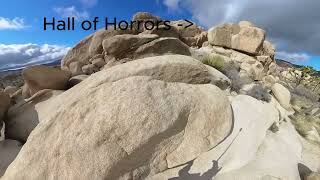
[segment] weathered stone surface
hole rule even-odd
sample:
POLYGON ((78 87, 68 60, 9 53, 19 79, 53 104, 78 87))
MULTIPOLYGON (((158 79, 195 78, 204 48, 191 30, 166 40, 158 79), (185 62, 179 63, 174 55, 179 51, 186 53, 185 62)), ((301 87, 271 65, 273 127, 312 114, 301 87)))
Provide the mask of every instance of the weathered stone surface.
POLYGON ((240 21, 239 24, 240 27, 254 27, 253 23, 252 23, 248 21, 240 21))
POLYGON ((103 50, 103 48, 102 44, 103 40, 109 37, 111 37, 116 35, 127 34, 131 34, 135 32, 131 31, 130 31, 129 27, 128 30, 114 30, 114 28, 110 28, 107 30, 103 29, 99 30, 93 34, 92 40, 90 43, 90 45, 88 51, 90 55, 90 57, 92 57, 98 54, 102 54, 103 50))
POLYGON ((199 61, 187 56, 179 55, 166 55, 164 56, 150 57, 133 61, 120 65, 108 69, 108 70, 100 72, 98 75, 104 77, 108 81, 114 81, 128 77, 133 76, 151 76, 152 78, 169 82, 179 82, 193 84, 202 84, 211 83, 219 86, 220 79, 222 83, 227 78, 220 74, 216 70, 211 68, 209 69, 203 64, 199 61))
POLYGON ((214 27, 210 29, 209 28, 208 35, 208 40, 211 45, 219 46, 223 47, 227 47, 230 48, 231 46, 232 31, 226 27, 222 26, 218 26, 220 27, 214 27))
POLYGON ((275 46, 270 42, 266 40, 263 42, 263 46, 259 54, 261 55, 268 56, 273 59, 274 59, 275 53, 276 49, 275 51, 275 46))
POLYGON ((68 86, 70 88, 78 84, 89 77, 88 75, 77 75, 79 76, 75 76, 69 79, 68 86))
POLYGON ((171 25, 177 29, 179 33, 181 38, 184 37, 194 37, 202 33, 204 30, 194 24, 195 25, 191 26, 186 29, 185 27, 189 25, 189 23, 184 20, 180 20, 176 21, 171 21, 171 25), (182 26, 179 26, 180 25, 182 26))
POLYGON ((71 62, 69 66, 69 69, 73 77, 74 76, 75 76, 83 74, 82 68, 83 64, 79 62, 71 62))
POLYGON ((266 84, 267 85, 271 87, 273 85, 278 81, 273 77, 275 76, 269 75, 267 77, 266 75, 263 79, 263 80, 266 84))
POLYGON ((62 59, 61 64, 61 68, 64 70, 69 70, 69 66, 71 62, 73 62, 77 61, 83 64, 88 64, 88 60, 90 59, 89 47, 93 37, 93 35, 91 35, 87 37, 79 42, 76 46, 69 50, 65 57, 62 59))
MULTIPOLYGON (((273 133, 269 130, 266 134, 266 137, 256 150, 255 148, 254 156, 249 162, 235 170, 228 171, 228 167, 222 165, 223 169, 218 173, 220 174, 214 178, 220 180, 230 180, 237 179, 241 180, 252 179, 277 179, 286 180, 284 179, 300 180, 298 168, 298 164, 300 160, 299 156, 301 153, 301 144, 298 138, 299 137, 294 128, 290 123, 283 123, 277 133, 273 133)), ((231 159, 236 165, 235 159, 231 159)), ((248 157, 246 154, 244 157, 248 157)))
POLYGON ((124 57, 129 53, 127 52, 133 51, 143 45, 158 38, 159 36, 155 34, 148 34, 130 35, 126 34, 124 35, 118 35, 107 38, 103 41, 103 48, 106 53, 115 57, 122 58, 120 57, 124 57))
POLYGON ((19 90, 19 88, 15 86, 7 86, 4 90, 5 94, 6 93, 11 97, 15 92, 19 90))
POLYGON ((99 68, 98 68, 92 64, 87 64, 89 65, 86 65, 82 67, 82 71, 86 74, 89 75, 98 71, 99 71, 99 68))
POLYGON ((104 39, 117 35, 126 34, 133 34, 136 32, 129 30, 115 30, 112 28, 108 28, 110 29, 106 30, 103 28, 92 34, 87 37, 79 42, 76 46, 69 50, 68 52, 61 62, 61 68, 64 70, 69 70, 69 66, 71 62, 79 62, 84 65, 90 64, 89 63, 90 58, 91 58, 97 54, 102 54, 103 48, 102 43, 104 39))
POLYGON ((197 35, 193 37, 184 37, 180 38, 184 43, 191 47, 202 47, 202 44, 207 41, 208 41, 208 33, 206 32, 202 32, 202 33, 197 35))
MULTIPOLYGON (((185 165, 167 170, 156 175, 149 179, 156 180, 171 179, 201 180, 214 179, 220 175, 229 174, 229 172, 245 166, 254 161, 255 157, 259 157, 257 153, 267 134, 268 129, 272 124, 272 123, 278 119, 278 112, 272 105, 263 103, 249 96, 242 95, 231 98, 234 120, 232 133, 218 145, 209 151, 203 153, 193 161, 192 161, 185 165)), ((246 175, 250 175, 261 169, 265 169, 263 165, 261 166, 253 167, 252 171, 246 175)), ((225 179, 237 179, 237 176, 229 177, 225 179)), ((263 171, 262 175, 270 174, 268 172, 261 170, 263 171)), ((272 163, 266 167, 273 167, 272 163)), ((270 162, 267 159, 266 162, 270 162)))
POLYGON ((104 59, 100 58, 96 58, 98 59, 94 59, 92 62, 92 63, 95 67, 99 68, 103 67, 106 63, 105 63, 104 59))
POLYGON ((151 22, 156 26, 161 24, 160 21, 161 20, 160 17, 150 14, 152 13, 144 12, 138 12, 133 16, 132 21, 133 21, 137 22, 133 24, 133 29, 138 32, 142 32, 148 29, 146 28, 147 26, 149 30, 152 27, 151 22), (140 22, 142 23, 137 23, 140 22))
POLYGON ((269 66, 268 70, 268 74, 274 74, 277 70, 277 66, 275 62, 272 62, 269 66))
POLYGON ((45 119, 31 134, 27 142, 17 158, 9 167, 3 177, 4 180, 15 179, 46 179, 52 177, 60 179, 118 179, 122 177, 142 179, 174 166, 182 164, 195 158, 217 144, 228 134, 231 129, 232 118, 230 105, 224 93, 214 85, 193 85, 182 83, 169 83, 157 80, 153 80, 149 77, 131 77, 108 83, 102 77, 95 74, 87 81, 56 97, 54 104, 59 107, 56 111, 50 113, 45 119))
POLYGON ((5 141, 0 141, 0 179, 5 172, 7 168, 10 164, 16 157, 20 150, 22 146, 22 144, 17 141, 11 140, 3 140, 5 141))
POLYGON ((6 123, 5 132, 6 138, 17 140, 21 142, 26 142, 29 135, 32 131, 38 124, 40 118, 47 115, 53 110, 46 107, 46 104, 50 101, 52 97, 56 96, 62 93, 64 91, 52 90, 42 90, 37 93, 30 98, 25 101, 20 102, 13 106, 8 110, 8 114, 5 123, 6 123))
MULTIPOLYGON (((265 31, 257 27, 253 27, 251 23, 247 22, 241 22, 238 24, 232 24, 228 23, 215 27, 211 28, 208 32, 208 40, 211 45, 225 47, 233 49, 250 54, 254 55, 258 55, 263 47, 264 42, 265 38, 265 31)), ((266 43, 266 47, 265 52, 260 54, 270 54, 269 51, 272 51, 270 44, 266 43)))
POLYGON ((135 51, 134 55, 134 59, 142 58, 146 57, 162 55, 169 54, 178 54, 191 56, 191 53, 188 46, 178 39, 176 38, 160 38, 155 40, 141 46, 135 51))
POLYGON ((291 97, 290 91, 282 85, 278 83, 277 83, 275 84, 271 87, 271 89, 273 94, 278 101, 281 105, 282 106, 287 109, 290 109, 291 107, 290 103, 291 97))
POLYGON ((210 66, 206 65, 205 65, 207 68, 211 78, 211 83, 214 84, 220 88, 224 90, 228 88, 229 86, 230 88, 231 80, 222 73, 214 68, 210 66))
POLYGON ((257 56, 257 60, 264 65, 270 65, 271 61, 272 62, 274 61, 269 57, 271 56, 257 56))
POLYGON ((241 27, 240 30, 241 31, 237 34, 232 36, 231 43, 231 48, 237 50, 245 52, 250 54, 257 55, 260 51, 262 48, 263 43, 265 39, 265 31, 259 28, 253 27, 241 27))
POLYGON ((246 71, 253 80, 262 80, 264 74, 263 72, 264 68, 262 64, 260 62, 256 61, 255 62, 254 61, 252 65, 251 62, 243 62, 240 67, 242 70, 246 71))
POLYGON ((67 87, 67 83, 70 77, 71 77, 71 73, 68 71, 61 70, 56 68, 49 67, 41 65, 31 67, 27 68, 22 71, 22 75, 25 82, 26 86, 24 90, 24 93, 26 93, 25 97, 29 97, 33 95, 37 92, 43 89, 65 90, 67 87))
POLYGON ((179 33, 177 29, 175 28, 177 27, 171 27, 169 30, 168 27, 164 25, 161 25, 157 28, 155 28, 151 30, 147 30, 142 33, 145 34, 155 34, 159 36, 160 37, 170 37, 179 38, 179 33))

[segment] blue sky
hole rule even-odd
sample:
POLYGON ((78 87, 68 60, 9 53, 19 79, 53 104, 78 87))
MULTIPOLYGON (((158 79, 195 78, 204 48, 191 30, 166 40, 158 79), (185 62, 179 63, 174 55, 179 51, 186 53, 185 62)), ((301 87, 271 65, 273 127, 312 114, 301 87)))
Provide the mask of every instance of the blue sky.
POLYGON ((267 30, 269 39, 277 46, 278 57, 292 61, 298 64, 310 65, 320 70, 320 53, 316 47, 316 43, 320 41, 320 28, 317 17, 319 13, 313 14, 307 8, 319 7, 320 4, 316 1, 309 1, 312 3, 307 3, 296 0, 284 0, 278 5, 278 1, 264 0, 258 2, 254 0, 134 0, 53 0, 30 0, 26 1, 16 0, 4 1, 0 7, 0 69, 13 67, 18 64, 25 65, 60 58, 67 52, 68 48, 73 46, 82 39, 93 32, 79 29, 75 31, 43 31, 43 17, 49 18, 53 17, 60 19, 68 15, 79 16, 78 20, 91 19, 95 16, 102 18, 106 17, 119 19, 130 20, 133 14, 140 11, 147 11, 159 16, 163 19, 169 20, 184 19, 189 19, 194 21, 200 25, 207 28, 225 22, 237 22, 240 20, 249 20, 253 22, 257 25, 267 30), (264 9, 273 9, 272 13, 264 9), (309 34, 314 34, 312 38, 308 38, 309 34), (293 11, 297 17, 292 16, 293 11))

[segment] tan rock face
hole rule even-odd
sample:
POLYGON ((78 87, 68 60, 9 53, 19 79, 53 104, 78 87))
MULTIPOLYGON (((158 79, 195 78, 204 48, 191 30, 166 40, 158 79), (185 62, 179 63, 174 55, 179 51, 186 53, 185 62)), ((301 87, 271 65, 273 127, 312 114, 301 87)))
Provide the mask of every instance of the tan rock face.
POLYGON ((174 38, 160 38, 155 40, 141 46, 135 51, 134 55, 134 59, 142 58, 146 57, 162 55, 169 54, 176 54, 192 56, 188 46, 178 39, 174 38))
POLYGON ((145 34, 155 34, 159 36, 160 37, 170 37, 179 38, 179 33, 176 27, 171 27, 169 31, 168 28, 168 27, 164 25, 161 25, 157 28, 155 28, 151 30, 147 30, 142 33, 145 34))
POLYGON ((103 29, 99 30, 93 34, 80 41, 77 45, 68 51, 68 52, 61 62, 61 68, 65 70, 69 70, 69 67, 70 63, 75 62, 79 62, 83 65, 85 65, 89 64, 89 62, 90 58, 91 58, 97 54, 102 54, 103 48, 102 43, 105 38, 111 37, 116 35, 127 34, 134 34, 134 32, 132 31, 115 30, 111 28, 107 30, 103 29))
POLYGON ((243 62, 240 67, 243 70, 247 72, 250 77, 254 80, 262 80, 264 74, 263 72, 264 68, 262 64, 260 62, 256 61, 252 63, 248 62, 243 62))
POLYGON ((37 92, 43 89, 63 90, 67 88, 67 83, 70 77, 71 77, 71 73, 68 71, 61 70, 56 68, 53 68, 41 65, 30 67, 22 71, 22 75, 26 85, 25 89, 24 94, 25 97, 29 97, 33 95, 37 92))
POLYGON ((46 109, 46 105, 51 98, 58 95, 64 91, 52 90, 42 90, 30 98, 29 97, 30 102, 22 101, 9 108, 7 118, 5 121, 6 126, 5 130, 6 138, 20 141, 21 142, 26 142, 29 135, 38 124, 40 119, 48 114, 53 109, 46 109))
POLYGON ((291 97, 290 91, 282 85, 277 83, 273 85, 271 89, 273 94, 277 100, 278 100, 281 105, 282 106, 287 109, 290 109, 291 107, 290 103, 291 97))
POLYGON ((214 84, 218 86, 226 81, 228 81, 226 77, 216 70, 210 67, 210 69, 199 61, 187 56, 179 55, 166 55, 164 56, 150 57, 133 61, 110 68, 108 70, 97 73, 94 77, 98 77, 99 76, 103 77, 106 81, 110 82, 125 78, 132 76, 149 76, 154 79, 161 80, 168 82, 179 82, 191 84, 205 84, 210 83, 214 84))
POLYGON ((208 40, 211 45, 226 47, 230 48, 231 46, 232 31, 228 28, 224 26, 219 27, 211 28, 208 32, 208 40))
POLYGON ((128 30, 114 30, 113 28, 107 29, 109 30, 102 29, 93 34, 92 40, 90 43, 89 49, 88 50, 90 57, 92 57, 98 54, 102 54, 103 50, 103 48, 102 44, 103 40, 109 37, 116 36, 114 35, 128 34, 132 34, 135 32, 128 30))
POLYGON ((201 28, 194 24, 186 29, 185 27, 189 25, 189 23, 183 20, 178 20, 180 21, 172 21, 171 24, 172 28, 178 30, 180 40, 184 42, 186 44, 191 47, 201 47, 204 42, 208 40, 207 32, 203 31, 205 30, 201 28))
POLYGON ((79 42, 76 46, 69 50, 65 57, 62 59, 61 64, 61 68, 64 70, 69 70, 69 67, 70 63, 77 61, 83 64, 87 64, 89 59, 90 59, 90 55, 88 51, 90 46, 91 40, 92 42, 93 35, 91 35, 87 37, 79 42))
MULTIPOLYGON (((250 54, 254 55, 258 55, 262 48, 263 48, 263 44, 265 39, 265 31, 259 28, 255 27, 253 27, 251 23, 247 22, 241 22, 238 24, 226 24, 211 28, 208 32, 208 39, 210 44, 216 46, 220 46, 229 48, 244 52, 250 54)), ((266 44, 267 47, 270 44, 266 44)))
POLYGON ((60 179, 120 179, 125 177, 141 179, 180 164, 187 162, 213 147, 225 137, 231 129, 232 123, 232 117, 230 105, 224 93, 218 88, 212 85, 193 85, 181 83, 169 83, 157 80, 153 80, 149 77, 132 77, 109 83, 100 83, 95 87, 90 86, 100 81, 98 76, 94 76, 86 83, 82 83, 57 97, 55 104, 61 107, 51 113, 43 123, 39 124, 30 136, 27 142, 15 161, 11 164, 3 178, 4 180, 13 179, 45 179, 49 178, 60 179))
POLYGON ((155 34, 145 34, 135 35, 131 35, 125 34, 127 35, 118 35, 107 38, 103 41, 103 46, 104 50, 108 55, 112 55, 115 57, 119 58, 123 57, 128 54, 128 52, 132 51, 136 49, 142 45, 154 40, 158 38, 159 36, 155 34))
POLYGON ((82 71, 86 74, 89 75, 95 72, 99 71, 99 68, 98 68, 92 64, 87 64, 89 65, 86 65, 82 67, 82 71))
POLYGON ((83 64, 79 62, 71 62, 69 66, 69 69, 73 77, 74 76, 75 76, 83 74, 82 68, 83 64))
POLYGON ((268 56, 272 58, 273 59, 274 59, 275 53, 275 46, 270 42, 266 40, 263 42, 263 48, 261 50, 260 55, 268 56))
POLYGON ((137 13, 133 16, 132 21, 133 21, 137 22, 133 24, 133 29, 137 30, 138 32, 142 32, 148 29, 145 28, 145 22, 150 21, 154 23, 156 25, 161 23, 157 23, 161 21, 160 17, 152 15, 151 13, 145 12, 139 12, 137 13), (143 23, 138 23, 140 21, 143 23))
POLYGON ((7 168, 10 164, 16 157, 20 150, 22 146, 22 144, 17 141, 11 140, 3 140, 5 141, 0 141, 0 178, 5 172, 7 168))
POLYGON ((265 31, 259 28, 253 27, 241 27, 240 30, 241 31, 237 34, 232 36, 231 44, 231 48, 237 50, 245 52, 256 55, 261 50, 263 43, 263 42, 265 39, 265 31))
POLYGON ((218 177, 223 180, 229 180, 239 179, 239 174, 241 175, 241 179, 247 180, 249 176, 256 173, 258 178, 265 175, 275 175, 275 173, 279 168, 274 166, 274 164, 270 163, 260 164, 255 162, 263 153, 257 156, 257 151, 259 151, 267 133, 267 131, 271 124, 278 119, 278 114, 277 109, 270 104, 263 103, 249 96, 240 95, 233 98, 231 98, 231 103, 234 117, 232 133, 223 141, 219 145, 207 152, 202 153, 199 157, 185 165, 164 171, 150 178, 152 180, 176 179, 187 180, 201 180, 214 179, 218 177), (231 173, 235 170, 245 166, 248 164, 253 164, 250 169, 246 172, 235 174, 231 173), (272 172, 267 170, 272 169, 272 172))

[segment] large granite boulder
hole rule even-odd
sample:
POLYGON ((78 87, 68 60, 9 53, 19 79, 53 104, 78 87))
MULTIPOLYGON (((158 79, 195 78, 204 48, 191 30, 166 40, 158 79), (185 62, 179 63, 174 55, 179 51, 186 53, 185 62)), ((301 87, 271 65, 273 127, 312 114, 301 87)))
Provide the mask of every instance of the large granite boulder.
POLYGON ((96 74, 68 91, 56 97, 54 103, 58 108, 46 116, 45 120, 36 127, 29 137, 27 142, 15 161, 10 165, 3 177, 4 180, 15 179, 46 179, 50 178, 65 179, 142 179, 168 169, 190 161, 216 145, 226 137, 232 128, 232 114, 228 99, 220 89, 212 85, 194 85, 182 83, 170 83, 159 80, 154 80, 150 77, 130 77, 109 83, 96 74))
POLYGON ((271 88, 273 94, 278 101, 281 105, 283 107, 289 110, 290 108, 291 110, 291 106, 290 102, 291 98, 291 94, 289 90, 282 85, 278 83, 275 83, 271 88))
POLYGON ((70 71, 61 70, 57 68, 54 68, 41 65, 36 65, 38 66, 33 66, 25 69, 22 71, 22 75, 25 82, 25 84, 23 94, 24 97, 27 98, 33 95, 39 91, 45 89, 61 90, 65 90, 67 87, 68 80, 70 79, 71 75, 70 71))
MULTIPOLYGON (((238 24, 233 24, 229 23, 225 24, 215 27, 211 28, 208 32, 208 39, 210 44, 216 46, 220 46, 233 49, 253 55, 258 55, 262 51, 265 38, 265 31, 259 28, 255 27, 247 22, 241 22, 238 24)), ((266 51, 271 53, 272 49, 267 43, 265 52, 266 51)), ((260 54, 265 54, 264 52, 260 54)))
MULTIPOLYGON (((230 80, 220 72, 213 68, 205 65, 199 61, 190 57, 181 55, 166 55, 160 56, 152 57, 141 59, 112 67, 102 71, 96 74, 94 74, 92 78, 98 78, 102 80, 110 82, 125 78, 132 76, 149 76, 155 79, 162 80, 168 82, 179 82, 191 84, 206 84, 210 83, 224 89, 230 84, 230 80)), ((91 77, 90 77, 83 81, 90 81, 91 77)))

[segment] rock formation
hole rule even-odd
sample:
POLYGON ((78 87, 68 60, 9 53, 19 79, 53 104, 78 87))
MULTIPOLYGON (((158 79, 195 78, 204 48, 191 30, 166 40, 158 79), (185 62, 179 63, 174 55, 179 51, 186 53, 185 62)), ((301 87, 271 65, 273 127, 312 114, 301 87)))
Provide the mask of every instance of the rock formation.
MULTIPOLYGON (((135 26, 130 30, 100 30, 82 40, 66 54, 61 63, 61 67, 32 66, 23 70, 22 75, 24 86, 6 86, 0 92, 0 128, 2 136, 0 140, 0 175, 2 180, 47 179, 59 179, 162 180, 190 180, 277 179, 286 180, 315 179, 319 178, 320 166, 320 105, 316 102, 319 97, 310 93, 304 85, 314 80, 310 70, 281 67, 275 59, 276 49, 267 39, 267 32, 247 21, 242 21, 236 24, 230 23, 214 26, 207 31, 195 25, 187 29, 180 27, 181 21, 171 21, 169 31, 161 22, 156 30, 135 26)), ((138 13, 131 18, 135 21, 159 21, 162 19, 149 13, 138 13)), ((312 87, 317 88, 316 83, 312 87)))

